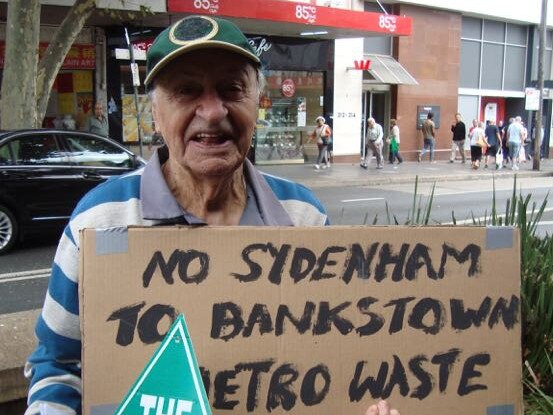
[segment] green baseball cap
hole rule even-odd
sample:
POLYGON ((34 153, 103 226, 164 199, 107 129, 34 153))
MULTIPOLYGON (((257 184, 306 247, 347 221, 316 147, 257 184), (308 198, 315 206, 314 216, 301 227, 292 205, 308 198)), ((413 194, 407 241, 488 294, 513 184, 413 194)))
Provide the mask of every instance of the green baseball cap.
POLYGON ((202 16, 188 16, 176 22, 159 34, 152 44, 147 53, 147 75, 145 81, 146 87, 150 84, 159 71, 174 59, 186 53, 196 50, 210 48, 216 48, 228 50, 242 55, 257 64, 261 63, 245 36, 236 25, 229 21, 221 18, 202 16))

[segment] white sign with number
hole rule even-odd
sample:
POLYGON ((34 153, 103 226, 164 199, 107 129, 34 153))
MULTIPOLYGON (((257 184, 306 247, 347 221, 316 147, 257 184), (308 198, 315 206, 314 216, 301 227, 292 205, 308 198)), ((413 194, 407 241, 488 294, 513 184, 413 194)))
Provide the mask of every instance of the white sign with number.
POLYGON ((525 110, 531 111, 535 111, 539 110, 540 104, 540 91, 534 88, 526 88, 525 91, 526 100, 525 101, 525 110))

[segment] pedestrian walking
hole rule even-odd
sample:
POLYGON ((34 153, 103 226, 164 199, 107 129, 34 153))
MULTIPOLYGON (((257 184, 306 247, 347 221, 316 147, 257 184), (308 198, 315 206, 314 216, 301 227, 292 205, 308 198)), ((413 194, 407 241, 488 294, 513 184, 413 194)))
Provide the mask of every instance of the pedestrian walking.
POLYGON ((523 121, 521 121, 522 131, 521 142, 521 146, 519 156, 519 160, 524 163, 528 160, 532 160, 531 159, 530 145, 532 141, 530 137, 529 136, 528 131, 523 121))
POLYGON ((523 132, 521 123, 522 121, 520 116, 517 116, 509 126, 507 130, 507 139, 509 150, 509 156, 511 160, 512 164, 512 170, 519 170, 518 164, 519 162, 519 154, 521 146, 523 139, 523 132))
POLYGON ((476 127, 473 128, 471 134, 471 142, 470 140, 471 148, 471 167, 474 169, 479 169, 482 156, 483 147, 488 147, 488 142, 487 144, 484 128, 484 123, 478 122, 476 127))
POLYGON ((330 128, 326 123, 325 117, 320 116, 316 118, 316 126, 308 142, 310 142, 315 139, 319 151, 317 160, 313 168, 317 169, 324 168, 330 167, 330 164, 328 152, 328 147, 330 143, 331 139, 332 132, 330 128))
POLYGON ((366 134, 365 157, 362 163, 361 162, 361 167, 367 169, 371 161, 373 154, 375 155, 377 162, 377 169, 383 169, 383 157, 382 153, 383 145, 383 130, 381 126, 376 122, 374 118, 370 117, 367 121, 368 122, 366 134))
POLYGON ((488 162, 491 156, 495 161, 498 151, 501 151, 501 139, 498 127, 495 124, 495 120, 490 120, 485 130, 486 139, 488 146, 486 150, 485 159, 485 163, 484 167, 488 169, 488 162))
POLYGON ((455 113, 455 122, 451 126, 451 130, 453 134, 451 152, 450 163, 454 162, 456 158, 456 155, 457 149, 461 155, 463 164, 466 163, 466 157, 464 149, 464 145, 466 137, 466 127, 463 121, 460 113, 455 113))
POLYGON ((399 165, 404 161, 399 151, 400 141, 400 130, 396 119, 390 119, 390 133, 387 141, 389 145, 389 163, 393 165, 396 159, 397 159, 399 165))
POLYGON ((418 156, 418 161, 421 162, 424 155, 429 151, 429 160, 432 164, 434 161, 435 139, 435 124, 433 120, 434 115, 431 111, 427 115, 427 119, 423 122, 421 130, 423 138, 423 147, 420 152, 418 156))

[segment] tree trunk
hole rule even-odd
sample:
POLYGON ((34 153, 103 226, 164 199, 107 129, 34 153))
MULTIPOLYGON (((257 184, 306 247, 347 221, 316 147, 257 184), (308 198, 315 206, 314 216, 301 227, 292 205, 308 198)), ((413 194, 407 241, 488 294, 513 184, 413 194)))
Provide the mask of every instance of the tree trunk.
POLYGON ((0 105, 0 128, 5 129, 16 129, 34 127, 37 121, 36 106, 31 104, 36 101, 36 79, 40 22, 40 0, 9 0, 8 5, 8 12, 6 30, 6 39, 5 62, 1 88, 2 94, 0 105))
POLYGON ((81 31, 87 19, 95 8, 95 0, 76 0, 55 34, 38 65, 36 91, 36 113, 37 113, 35 126, 40 127, 44 118, 52 86, 67 54, 77 36, 81 31))

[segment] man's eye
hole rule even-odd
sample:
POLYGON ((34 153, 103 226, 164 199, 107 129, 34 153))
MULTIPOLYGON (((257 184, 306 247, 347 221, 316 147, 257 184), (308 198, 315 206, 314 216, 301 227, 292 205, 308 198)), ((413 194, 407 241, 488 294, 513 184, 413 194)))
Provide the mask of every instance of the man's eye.
POLYGON ((185 85, 178 88, 177 91, 179 95, 193 95, 198 93, 199 88, 195 86, 191 85, 185 85))
POLYGON ((221 89, 222 94, 225 98, 230 99, 236 99, 240 98, 244 95, 245 91, 245 89, 243 85, 238 83, 234 84, 235 83, 232 84, 224 85, 221 89))

